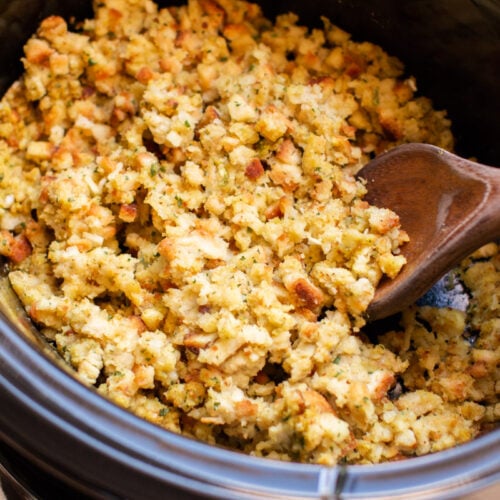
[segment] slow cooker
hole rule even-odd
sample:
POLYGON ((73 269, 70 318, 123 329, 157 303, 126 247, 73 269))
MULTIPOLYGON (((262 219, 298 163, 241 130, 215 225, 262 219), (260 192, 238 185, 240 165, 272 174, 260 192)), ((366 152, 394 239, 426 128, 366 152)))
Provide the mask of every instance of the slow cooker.
MULTIPOLYGON (((0 470, 10 481, 20 498, 111 498, 148 499, 166 498, 295 499, 459 498, 499 483, 500 477, 500 428, 471 442, 443 452, 399 462, 376 465, 326 467, 260 459, 204 444, 163 430, 116 406, 76 381, 30 323, 8 285, 7 279, 1 276, 0 292, 0 470)), ((259 1, 268 18, 285 11, 298 12, 302 24, 315 26, 323 14, 358 39, 372 41, 404 61, 409 74, 416 75, 421 94, 431 97, 437 109, 447 109, 452 120, 457 152, 491 165, 500 164, 500 146, 495 125, 500 110, 498 96, 500 49, 500 3, 496 0, 387 0, 373 1, 353 0, 259 1)), ((0 91, 4 91, 21 71, 22 46, 42 17, 58 13, 68 19, 81 19, 91 14, 91 2, 80 0, 9 0, 0 2, 0 91)), ((159 5, 176 3, 168 0, 159 5)))

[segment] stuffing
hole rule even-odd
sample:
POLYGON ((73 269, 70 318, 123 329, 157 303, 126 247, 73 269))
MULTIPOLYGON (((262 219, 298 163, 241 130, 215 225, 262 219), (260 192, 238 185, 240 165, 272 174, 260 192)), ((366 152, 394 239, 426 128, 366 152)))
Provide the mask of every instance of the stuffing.
POLYGON ((399 249, 409 239, 394 212, 365 202, 366 186, 355 175, 373 156, 404 142, 417 141, 454 149, 449 119, 417 92, 415 78, 406 76, 401 63, 370 42, 359 42, 324 18, 322 29, 301 27, 295 14, 279 15, 273 23, 263 16, 258 5, 241 0, 190 0, 184 5, 161 8, 150 0, 105 0, 94 3, 95 16, 73 27, 56 15, 45 19, 25 47, 24 73, 0 101, 0 256, 7 264, 11 283, 26 311, 82 382, 123 407, 168 430, 257 456, 321 464, 384 462, 434 452, 468 441, 498 422, 499 306, 500 252, 494 242, 467 258, 457 272, 472 296, 468 311, 413 306, 404 312, 399 326, 373 340, 365 332, 366 310, 382 277, 394 278, 406 262, 399 249))

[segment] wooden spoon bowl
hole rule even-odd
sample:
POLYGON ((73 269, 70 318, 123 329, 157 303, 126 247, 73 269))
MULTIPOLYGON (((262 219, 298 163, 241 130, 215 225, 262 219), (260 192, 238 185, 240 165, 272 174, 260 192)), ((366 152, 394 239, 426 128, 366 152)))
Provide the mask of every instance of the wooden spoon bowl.
POLYGON ((407 258, 407 263, 395 280, 383 279, 368 310, 369 321, 380 319, 400 311, 414 302, 442 276, 469 254, 481 246, 500 237, 500 169, 479 164, 459 157, 440 148, 425 144, 406 144, 395 148, 374 159, 359 172, 358 176, 366 179, 368 192, 365 199, 372 204, 391 209, 399 215, 402 227, 409 235, 410 241, 401 248, 402 254, 407 258))

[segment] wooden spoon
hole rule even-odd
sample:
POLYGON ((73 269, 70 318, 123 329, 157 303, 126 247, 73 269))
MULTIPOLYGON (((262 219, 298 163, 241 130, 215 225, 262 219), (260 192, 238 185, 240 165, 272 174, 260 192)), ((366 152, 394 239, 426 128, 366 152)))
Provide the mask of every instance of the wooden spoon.
POLYGON ((365 199, 376 206, 390 208, 399 215, 402 227, 409 235, 410 241, 402 246, 401 250, 407 261, 400 274, 393 280, 383 278, 367 311, 369 321, 381 319, 400 311, 414 302, 448 271, 469 254, 484 244, 500 238, 500 168, 488 167, 459 157, 437 147, 425 144, 406 144, 395 148, 374 159, 359 172, 358 176, 366 179, 368 192, 365 199))

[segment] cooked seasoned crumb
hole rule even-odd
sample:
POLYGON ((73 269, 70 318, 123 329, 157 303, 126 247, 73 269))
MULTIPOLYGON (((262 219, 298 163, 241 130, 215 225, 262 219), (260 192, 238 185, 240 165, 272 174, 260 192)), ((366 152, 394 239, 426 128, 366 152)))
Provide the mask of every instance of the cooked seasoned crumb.
POLYGON ((0 102, 0 253, 10 260, 10 281, 30 316, 54 342, 79 379, 122 406, 167 429, 258 456, 332 465, 338 463, 373 463, 433 452, 467 441, 498 420, 498 248, 492 244, 463 264, 463 278, 475 297, 469 313, 414 307, 405 312, 402 331, 386 334, 376 346, 363 338, 364 313, 382 276, 395 277, 405 262, 398 249, 408 240, 396 214, 363 201, 366 188, 354 175, 374 155, 403 142, 418 141, 453 149, 449 119, 416 93, 415 78, 404 76, 402 64, 371 43, 356 41, 324 18, 324 29, 303 28, 294 14, 280 15, 273 24, 262 16, 259 6, 239 0, 190 0, 187 5, 160 9, 149 0, 106 0, 95 4, 95 16, 72 32, 61 17, 48 17, 25 46, 25 72, 0 102))

